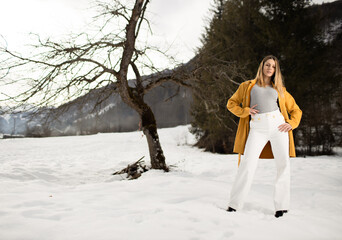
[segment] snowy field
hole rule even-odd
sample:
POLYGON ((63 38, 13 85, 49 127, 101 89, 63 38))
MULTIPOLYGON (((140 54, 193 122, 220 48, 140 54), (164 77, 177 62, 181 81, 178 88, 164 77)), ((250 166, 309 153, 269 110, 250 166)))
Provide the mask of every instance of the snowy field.
POLYGON ((149 159, 145 137, 139 132, 99 134, 90 136, 62 137, 39 139, 10 139, 0 140, 0 240, 171 240, 220 240, 229 239, 316 240, 325 239, 329 240, 342 239, 342 156, 326 156, 291 159, 292 185, 291 212, 278 219, 274 217, 273 200, 273 185, 275 178, 275 165, 273 160, 260 160, 251 190, 243 210, 235 213, 226 212, 229 194, 237 169, 237 155, 223 155, 208 153, 193 147, 194 139, 185 125, 174 128, 163 129, 159 131, 161 141, 168 165, 174 165, 169 173, 153 170, 146 172, 138 180, 122 180, 122 177, 110 175, 143 157, 149 164, 149 159))

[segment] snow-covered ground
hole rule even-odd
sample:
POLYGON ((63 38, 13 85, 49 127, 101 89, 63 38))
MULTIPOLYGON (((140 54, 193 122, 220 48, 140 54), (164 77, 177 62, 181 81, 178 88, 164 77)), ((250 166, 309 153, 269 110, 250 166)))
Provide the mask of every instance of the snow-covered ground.
POLYGON ((120 170, 143 156, 149 164, 149 159, 145 137, 140 132, 101 134, 89 136, 47 138, 37 139, 12 139, 0 140, 0 240, 7 240, 164 240, 190 240, 259 239, 286 240, 325 239, 329 240, 342 239, 342 156, 323 156, 291 159, 292 165, 292 196, 290 212, 280 219, 274 218, 273 199, 273 183, 275 179, 275 166, 273 160, 260 159, 252 188, 243 210, 235 213, 225 212, 229 198, 229 194, 237 169, 237 155, 222 155, 205 152, 190 146, 195 141, 185 125, 179 127, 159 130, 161 142, 169 165, 174 165, 168 173, 156 170, 147 171, 138 180, 124 180, 119 176, 110 175, 115 171, 120 170))

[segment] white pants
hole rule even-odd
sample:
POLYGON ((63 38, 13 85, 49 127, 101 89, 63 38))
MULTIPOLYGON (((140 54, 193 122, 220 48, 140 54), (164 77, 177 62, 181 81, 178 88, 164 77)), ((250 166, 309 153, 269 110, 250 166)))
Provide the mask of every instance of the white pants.
POLYGON ((290 174, 289 151, 289 138, 287 132, 281 132, 278 130, 278 126, 286 122, 279 110, 277 110, 272 112, 257 114, 250 120, 250 130, 245 147, 244 156, 241 161, 231 193, 229 206, 235 209, 241 209, 251 186, 254 174, 256 169, 259 156, 267 142, 270 141, 272 150, 276 164, 277 170, 277 174, 274 193, 274 200, 275 210, 288 210, 290 202, 290 174))

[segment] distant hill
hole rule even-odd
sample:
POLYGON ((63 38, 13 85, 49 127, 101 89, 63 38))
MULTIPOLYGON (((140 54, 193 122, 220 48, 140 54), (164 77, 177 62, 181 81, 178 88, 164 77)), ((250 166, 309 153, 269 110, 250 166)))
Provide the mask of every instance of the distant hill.
MULTIPOLYGON (((28 136, 53 136, 94 134, 100 132, 114 132, 133 131, 139 129, 139 117, 137 113, 123 102, 117 93, 113 94, 93 110, 98 94, 101 94, 101 89, 96 89, 90 93, 78 98, 73 101, 66 104, 68 108, 62 110, 65 106, 55 109, 51 109, 52 112, 62 112, 50 125, 44 125, 40 115, 35 116, 32 120, 28 120, 28 112, 13 114, 0 115, 0 133, 9 134, 22 134, 28 136)), ((192 94, 190 89, 184 87, 180 87, 173 82, 167 82, 153 89, 145 95, 146 101, 151 107, 155 115, 158 127, 161 128, 189 124, 191 119, 189 111, 192 99, 192 94)), ((130 80, 130 84, 134 84, 134 80, 130 80)))
MULTIPOLYGON (((139 117, 137 113, 123 102, 118 94, 114 94, 110 98, 103 102, 100 107, 96 107, 96 111, 91 111, 96 100, 88 100, 83 106, 79 104, 74 104, 65 112, 59 117, 59 121, 53 124, 52 131, 52 135, 68 135, 91 134, 99 132, 112 132, 133 131, 139 129, 139 117)), ((178 86, 173 83, 166 83, 150 91, 145 97, 146 101, 151 107, 155 115, 158 127, 161 128, 182 125, 190 123, 190 115, 189 111, 192 98, 191 90, 181 87, 178 91, 178 86)), ((75 102, 80 101, 78 98, 75 102)))

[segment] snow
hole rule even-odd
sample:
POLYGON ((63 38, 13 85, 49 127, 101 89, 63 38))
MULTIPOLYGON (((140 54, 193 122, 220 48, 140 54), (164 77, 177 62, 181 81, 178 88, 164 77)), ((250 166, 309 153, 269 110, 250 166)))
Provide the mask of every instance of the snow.
POLYGON ((327 27, 326 27, 322 33, 322 39, 323 43, 328 44, 330 44, 335 38, 336 40, 337 35, 341 32, 342 22, 340 19, 338 19, 333 22, 330 22, 327 27))
POLYGON ((11 118, 11 114, 4 114, 0 116, 3 117, 7 122, 8 124, 11 118))
POLYGON ((234 213, 226 212, 229 194, 237 169, 237 155, 223 155, 208 153, 191 146, 195 141, 194 136, 188 132, 188 125, 159 130, 161 142, 168 165, 172 165, 171 171, 167 173, 157 170, 151 170, 145 173, 138 180, 122 180, 124 176, 113 176, 112 173, 145 156, 145 161, 149 162, 146 139, 141 132, 99 134, 88 136, 41 138, 9 139, 0 140, 0 240, 79 240, 111 240, 115 239, 126 240, 160 240, 165 239, 176 240, 273 239, 302 239, 341 239, 342 205, 342 160, 341 156, 328 156, 297 158, 291 159, 292 167, 292 189, 291 210, 283 217, 278 219, 274 217, 273 200, 273 185, 275 178, 275 166, 272 159, 264 159, 260 160, 253 184, 243 209, 234 213))
MULTIPOLYGON (((85 119, 89 119, 94 118, 98 115, 100 115, 104 114, 108 111, 116 106, 116 103, 111 103, 109 104, 103 108, 97 113, 93 113, 89 114, 85 117, 85 119)), ((77 121, 78 120, 74 121, 77 122, 77 121)))

